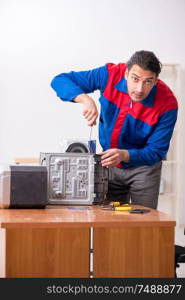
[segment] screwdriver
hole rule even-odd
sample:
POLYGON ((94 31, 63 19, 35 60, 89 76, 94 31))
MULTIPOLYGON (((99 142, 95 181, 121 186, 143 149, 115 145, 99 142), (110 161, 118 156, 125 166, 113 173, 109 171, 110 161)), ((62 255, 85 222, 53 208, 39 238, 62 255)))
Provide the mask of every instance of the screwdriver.
POLYGON ((94 126, 91 126, 90 130, 90 134, 88 144, 89 150, 91 154, 95 154, 96 152, 96 141, 94 140, 92 140, 92 127, 94 126))
POLYGON ((90 132, 89 141, 91 141, 92 133, 92 127, 94 126, 90 126, 90 132))

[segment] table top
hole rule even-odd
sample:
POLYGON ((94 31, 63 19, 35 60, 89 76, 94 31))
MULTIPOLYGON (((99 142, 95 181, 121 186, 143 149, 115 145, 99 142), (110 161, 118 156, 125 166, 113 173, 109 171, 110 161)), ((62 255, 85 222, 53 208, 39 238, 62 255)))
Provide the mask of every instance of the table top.
MULTIPOLYGON (((122 211, 104 210, 99 206, 74 206, 68 205, 64 206, 54 205, 50 205, 43 209, 0 209, 0 228, 59 228, 63 227, 67 228, 74 227, 82 228, 87 227, 107 227, 111 228, 130 227, 140 227, 163 226, 169 227, 170 226, 175 226, 176 222, 173 218, 166 214, 157 210, 151 209, 149 213, 143 214, 132 214, 128 212, 122 211)), ((147 208, 142 206, 136 206, 132 205, 132 208, 147 208)))

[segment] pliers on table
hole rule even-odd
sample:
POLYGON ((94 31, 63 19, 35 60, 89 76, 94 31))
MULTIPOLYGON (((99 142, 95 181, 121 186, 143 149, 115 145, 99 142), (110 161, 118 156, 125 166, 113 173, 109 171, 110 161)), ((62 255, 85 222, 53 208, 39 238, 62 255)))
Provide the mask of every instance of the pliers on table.
POLYGON ((109 204, 105 204, 101 206, 101 209, 106 210, 124 211, 129 211, 131 210, 131 206, 128 205, 130 204, 119 202, 110 202, 109 204))

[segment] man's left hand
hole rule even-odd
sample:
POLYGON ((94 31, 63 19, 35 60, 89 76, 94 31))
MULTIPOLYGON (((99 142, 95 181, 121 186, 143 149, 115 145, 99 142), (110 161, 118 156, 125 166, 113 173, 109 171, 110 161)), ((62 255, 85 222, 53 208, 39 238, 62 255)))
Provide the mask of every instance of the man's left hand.
POLYGON ((128 162, 129 162, 129 152, 126 150, 114 149, 110 149, 105 151, 104 151, 98 154, 102 155, 101 156, 101 163, 103 167, 109 167, 118 165, 121 161, 128 162))

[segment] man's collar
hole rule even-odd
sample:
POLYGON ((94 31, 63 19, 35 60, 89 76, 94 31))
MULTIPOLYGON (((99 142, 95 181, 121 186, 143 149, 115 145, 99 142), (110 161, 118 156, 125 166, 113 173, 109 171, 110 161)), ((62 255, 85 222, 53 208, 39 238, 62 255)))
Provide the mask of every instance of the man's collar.
MULTIPOLYGON (((141 101, 139 102, 142 103, 144 105, 151 107, 153 106, 155 94, 156 94, 156 90, 157 86, 155 84, 154 86, 147 97, 141 101)), ((128 94, 127 82, 124 76, 115 86, 116 89, 127 94, 128 94)))
POLYGON ((126 79, 125 78, 124 76, 115 86, 116 89, 123 92, 128 94, 127 83, 126 79))

